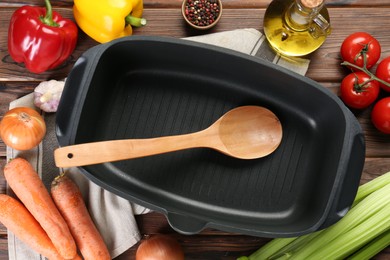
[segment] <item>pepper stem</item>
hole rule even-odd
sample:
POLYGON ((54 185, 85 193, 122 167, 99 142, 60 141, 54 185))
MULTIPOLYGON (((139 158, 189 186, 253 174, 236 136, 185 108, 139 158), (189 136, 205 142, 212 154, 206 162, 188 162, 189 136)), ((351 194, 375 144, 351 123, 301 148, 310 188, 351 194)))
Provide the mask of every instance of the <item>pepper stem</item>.
POLYGON ((49 26, 57 27, 60 25, 54 21, 53 18, 52 8, 51 4, 49 0, 45 0, 46 8, 46 15, 43 17, 42 15, 40 18, 41 21, 45 24, 49 26))
POLYGON ((147 24, 147 20, 145 18, 141 18, 135 17, 129 14, 129 15, 125 17, 126 25, 129 25, 137 27, 141 27, 147 24))

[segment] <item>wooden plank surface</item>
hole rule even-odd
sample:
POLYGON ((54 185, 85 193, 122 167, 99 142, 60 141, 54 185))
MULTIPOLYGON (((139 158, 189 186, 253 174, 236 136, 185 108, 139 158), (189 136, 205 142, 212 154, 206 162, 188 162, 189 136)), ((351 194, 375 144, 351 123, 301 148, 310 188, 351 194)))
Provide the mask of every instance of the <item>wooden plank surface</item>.
MULTIPOLYGON (((346 71, 340 66, 339 47, 343 39, 351 32, 363 30, 378 38, 382 45, 382 57, 390 56, 390 37, 388 13, 389 9, 377 7, 370 8, 358 7, 349 12, 344 8, 334 7, 336 8, 328 8, 330 13, 333 30, 324 45, 316 52, 312 55, 310 67, 307 76, 321 82, 339 82, 345 74, 346 71), (381 26, 379 27, 372 21, 381 21, 381 26), (359 17, 358 22, 356 22, 356 17, 359 17)), ((22 65, 15 63, 10 57, 6 48, 0 48, 0 57, 2 62, 0 65, 0 81, 38 81, 50 78, 64 78, 70 70, 75 60, 87 49, 92 46, 98 44, 81 32, 77 47, 75 51, 67 62, 62 65, 61 68, 38 75, 32 73, 26 72, 22 65)), ((201 32, 191 29, 185 25, 180 13, 180 9, 174 8, 168 9, 145 9, 144 16, 148 21, 148 25, 143 28, 134 30, 134 35, 153 35, 179 37, 186 37, 201 34, 201 32)), ((219 24, 208 33, 244 28, 253 28, 261 30, 263 21, 264 9, 229 9, 225 10, 222 18, 219 24)), ((0 8, 0 24, 7 24, 12 13, 16 8, 0 8)), ((7 46, 7 30, 0 30, 0 46, 7 46)), ((57 10, 62 13, 65 17, 72 17, 72 13, 71 9, 63 9, 61 8, 57 10)))
MULTIPOLYGON (((349 7, 364 6, 379 6, 383 7, 386 6, 390 6, 390 2, 386 0, 374 0, 370 1, 364 0, 326 0, 326 6, 345 6, 349 7)), ((223 6, 227 8, 265 8, 270 2, 270 0, 223 0, 223 6)), ((144 0, 144 6, 146 9, 151 8, 176 8, 181 6, 183 0, 144 0)), ((1 4, 4 6, 10 6, 33 5, 44 5, 44 2, 40 0, 33 0, 29 1, 27 0, 21 1, 7 0, 3 0, 1 4)), ((69 0, 55 1, 51 1, 53 6, 60 7, 69 7, 73 6, 73 1, 69 0)))
MULTIPOLYGON (((341 80, 348 72, 340 66, 339 47, 343 39, 349 34, 355 31, 366 31, 378 38, 382 45, 382 58, 390 55, 390 0, 327 0, 333 30, 324 45, 310 57, 311 62, 307 76, 317 81, 337 94, 341 80)), ((174 37, 183 37, 242 28, 253 28, 261 30, 264 12, 270 0, 223 0, 224 8, 224 14, 219 24, 212 31, 203 32, 195 31, 187 27, 184 23, 180 13, 181 0, 156 0, 152 1, 144 0, 144 17, 148 19, 148 25, 143 28, 134 30, 134 34, 141 35, 154 35, 174 37)), ((0 116, 7 111, 9 102, 31 92, 40 81, 51 79, 62 79, 66 77, 77 59, 83 52, 97 43, 80 31, 77 48, 69 59, 59 68, 39 75, 27 72, 23 66, 14 62, 10 57, 7 48, 7 29, 10 17, 17 7, 27 4, 42 5, 43 1, 39 0, 24 1, 18 0, 2 0, 0 4, 0 77, 0 116)), ((249 254, 269 240, 267 239, 229 233, 216 230, 208 229, 195 236, 186 236, 175 233, 169 226, 164 216, 158 213, 136 216, 141 233, 145 236, 156 233, 169 233, 176 237, 182 244, 186 253, 187 259, 236 259, 237 256, 249 254)), ((385 172, 390 171, 390 136, 382 134, 375 130, 370 121, 370 109, 362 112, 353 111, 364 129, 367 144, 366 161, 362 177, 361 183, 367 182, 385 172)), ((67 17, 72 18, 72 9, 73 1, 69 0, 59 1, 52 0, 55 10, 67 17)), ((0 224, 0 260, 7 259, 7 240, 6 229, 0 224)), ((5 163, 5 145, 0 141, 0 164, 1 170, 5 163)), ((135 246, 118 259, 134 259, 135 246)), ((390 249, 386 248, 376 259, 390 259, 390 249)), ((5 179, 0 171, 0 192, 5 193, 5 179)))

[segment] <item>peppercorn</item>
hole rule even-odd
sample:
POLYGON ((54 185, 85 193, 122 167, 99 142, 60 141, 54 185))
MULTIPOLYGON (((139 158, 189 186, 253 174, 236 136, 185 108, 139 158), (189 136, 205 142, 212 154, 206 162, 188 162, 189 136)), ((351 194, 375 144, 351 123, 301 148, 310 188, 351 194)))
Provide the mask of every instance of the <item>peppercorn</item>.
POLYGON ((208 26, 215 22, 218 17, 220 13, 220 7, 218 4, 217 0, 187 0, 185 7, 185 15, 189 22, 197 26, 208 26))

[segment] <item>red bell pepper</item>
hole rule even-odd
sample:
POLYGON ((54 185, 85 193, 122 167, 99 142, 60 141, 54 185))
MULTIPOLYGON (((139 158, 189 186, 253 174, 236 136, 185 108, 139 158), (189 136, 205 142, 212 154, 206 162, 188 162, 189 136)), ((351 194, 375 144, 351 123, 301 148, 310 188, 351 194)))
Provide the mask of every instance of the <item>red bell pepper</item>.
POLYGON ((72 20, 64 18, 59 14, 52 10, 49 0, 45 0, 46 7, 28 6, 21 7, 15 11, 11 17, 8 34, 8 50, 12 58, 17 62, 23 62, 28 70, 34 73, 41 73, 47 70, 55 68, 65 61, 71 54, 74 50, 77 42, 78 32, 77 26, 72 20))

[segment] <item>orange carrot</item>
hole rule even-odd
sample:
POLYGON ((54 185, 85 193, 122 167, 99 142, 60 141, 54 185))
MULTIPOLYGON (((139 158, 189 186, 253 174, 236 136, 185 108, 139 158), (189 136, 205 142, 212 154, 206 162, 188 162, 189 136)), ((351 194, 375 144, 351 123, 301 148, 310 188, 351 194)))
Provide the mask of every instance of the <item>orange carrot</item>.
POLYGON ((4 175, 9 185, 17 196, 42 227, 50 238, 58 252, 64 259, 73 259, 76 255, 77 251, 76 244, 64 219, 55 205, 48 191, 45 187, 42 181, 29 162, 22 158, 14 158, 4 167, 4 175))
POLYGON ((82 197, 82 195, 77 184, 64 174, 62 174, 55 179, 52 183, 51 190, 51 194, 54 201, 67 223, 82 255, 87 260, 93 260, 97 259, 101 260, 106 259, 111 259, 109 252, 99 232, 90 216, 82 197))
POLYGON ((31 248, 37 252, 50 259, 63 259, 58 253, 52 242, 40 225, 27 209, 24 205, 17 200, 9 196, 4 194, 0 194, 0 222, 12 232, 17 237, 27 245, 31 248))

